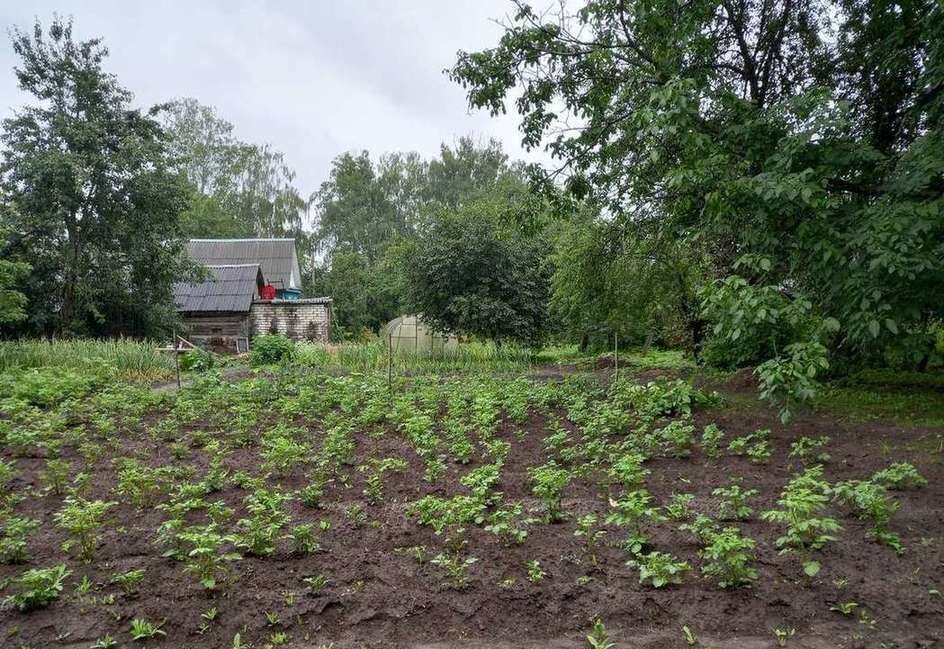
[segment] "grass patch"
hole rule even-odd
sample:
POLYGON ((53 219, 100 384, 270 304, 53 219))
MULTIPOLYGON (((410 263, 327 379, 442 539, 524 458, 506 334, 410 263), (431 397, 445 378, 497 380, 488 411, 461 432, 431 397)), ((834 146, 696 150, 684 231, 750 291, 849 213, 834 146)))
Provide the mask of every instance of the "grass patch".
MULTIPOLYGON (((456 348, 433 352, 395 352, 392 361, 393 373, 422 374, 427 373, 502 372, 527 370, 540 361, 538 354, 531 350, 514 345, 497 346, 492 343, 470 342, 461 344, 456 348)), ((386 371, 388 364, 388 351, 385 345, 380 341, 369 343, 347 343, 332 347, 309 344, 298 344, 295 364, 318 369, 339 369, 358 372, 386 371)))
POLYGON ((86 339, 6 341, 0 343, 0 372, 47 367, 82 369, 99 366, 114 368, 122 377, 130 379, 153 380, 169 375, 175 367, 171 356, 155 351, 160 345, 152 341, 142 341, 127 339, 101 340, 86 339))
POLYGON ((866 370, 836 381, 829 386, 815 404, 815 410, 848 417, 858 421, 887 420, 903 425, 927 427, 944 427, 944 372, 922 373, 879 370, 866 370))

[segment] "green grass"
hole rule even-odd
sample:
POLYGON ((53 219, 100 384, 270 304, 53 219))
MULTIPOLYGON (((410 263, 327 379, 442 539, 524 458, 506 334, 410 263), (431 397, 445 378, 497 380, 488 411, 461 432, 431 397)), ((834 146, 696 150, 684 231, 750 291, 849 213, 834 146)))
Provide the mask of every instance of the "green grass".
POLYGON ((933 390, 909 388, 888 385, 855 387, 833 385, 828 387, 813 406, 817 412, 839 415, 858 421, 883 420, 903 425, 926 427, 944 427, 944 392, 933 390))
POLYGON ((158 344, 152 341, 140 341, 128 339, 100 340, 84 339, 52 340, 37 340, 11 341, 0 342, 0 372, 35 368, 52 367, 81 369, 94 365, 103 365, 113 368, 121 375, 129 378, 152 379, 167 375, 173 368, 173 358, 156 350, 158 344))
MULTIPOLYGON (((486 371, 499 372, 527 370, 540 361, 538 356, 530 350, 512 345, 497 346, 491 343, 470 342, 460 344, 457 348, 431 353, 395 352, 392 361, 393 373, 419 374, 424 373, 451 373, 471 371, 486 371)), ((347 343, 327 348, 319 345, 303 344, 298 346, 296 364, 314 368, 329 369, 340 369, 359 372, 376 371, 386 371, 388 364, 388 353, 385 345, 381 342, 367 343, 347 343)))

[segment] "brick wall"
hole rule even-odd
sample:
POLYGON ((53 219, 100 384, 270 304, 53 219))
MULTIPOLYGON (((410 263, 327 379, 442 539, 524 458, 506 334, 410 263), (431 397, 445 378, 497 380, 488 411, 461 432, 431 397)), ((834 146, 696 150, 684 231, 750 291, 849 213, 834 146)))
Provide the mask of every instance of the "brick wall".
POLYGON ((274 333, 282 334, 293 340, 300 341, 305 340, 327 342, 330 336, 331 316, 331 306, 330 302, 301 299, 299 300, 278 300, 253 302, 250 311, 251 331, 253 335, 262 335, 274 333))

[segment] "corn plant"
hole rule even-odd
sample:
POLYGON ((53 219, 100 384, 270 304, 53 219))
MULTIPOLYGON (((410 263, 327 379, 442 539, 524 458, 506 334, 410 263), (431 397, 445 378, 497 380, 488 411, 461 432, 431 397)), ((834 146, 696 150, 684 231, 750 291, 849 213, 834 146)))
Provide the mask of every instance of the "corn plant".
POLYGON ((676 560, 671 554, 655 551, 647 553, 640 553, 630 560, 627 565, 638 568, 640 572, 640 584, 648 583, 658 589, 671 584, 681 584, 685 573, 691 570, 690 563, 676 560))
POLYGON ((105 525, 105 514, 118 503, 98 500, 90 501, 78 496, 68 496, 64 501, 62 509, 54 515, 55 522, 71 537, 64 542, 62 547, 65 552, 74 552, 77 557, 86 562, 90 562, 94 556, 94 552, 99 542, 101 533, 105 525))
POLYGON ((47 606, 58 598, 63 588, 63 583, 66 577, 72 573, 62 564, 49 568, 28 570, 19 576, 10 580, 10 585, 15 591, 4 600, 5 605, 15 608, 21 611, 27 611, 47 606))
POLYGON ((718 579, 718 583, 721 588, 728 588, 748 585, 757 579, 757 571, 751 565, 755 543, 751 538, 741 536, 737 528, 733 527, 729 527, 709 534, 708 543, 699 553, 703 561, 702 572, 707 575, 718 579))
POLYGON ((0 562, 11 564, 24 563, 27 559, 28 536, 40 526, 40 521, 24 517, 10 516, 4 521, 0 538, 0 562))

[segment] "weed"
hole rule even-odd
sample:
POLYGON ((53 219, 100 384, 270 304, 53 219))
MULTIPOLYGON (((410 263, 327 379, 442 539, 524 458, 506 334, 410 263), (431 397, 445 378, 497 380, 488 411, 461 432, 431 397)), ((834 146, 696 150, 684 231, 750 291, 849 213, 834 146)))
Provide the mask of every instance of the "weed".
POLYGON ((113 575, 109 582, 118 585, 126 595, 130 595, 136 591, 137 587, 141 582, 145 574, 145 569, 134 569, 126 572, 113 575))
POLYGON ((136 618, 131 621, 130 628, 130 634, 133 640, 140 641, 151 639, 157 636, 166 636, 166 632, 162 629, 163 623, 155 624, 140 618, 136 618))
POLYGON ((117 646, 117 641, 113 637, 106 633, 105 635, 99 638, 91 645, 90 645, 89 649, 112 649, 117 646))
POLYGON ((771 630, 776 638, 779 646, 782 647, 786 647, 788 640, 794 636, 796 632, 796 629, 791 627, 778 626, 771 630))
POLYGON ((597 619, 591 629, 591 633, 587 636, 587 644, 589 649, 615 649, 616 645, 610 640, 606 629, 602 621, 597 619))
POLYGON ((309 592, 313 595, 319 595, 328 585, 328 580, 323 574, 316 575, 307 577, 302 580, 308 588, 309 592))

